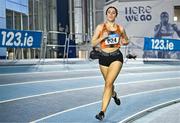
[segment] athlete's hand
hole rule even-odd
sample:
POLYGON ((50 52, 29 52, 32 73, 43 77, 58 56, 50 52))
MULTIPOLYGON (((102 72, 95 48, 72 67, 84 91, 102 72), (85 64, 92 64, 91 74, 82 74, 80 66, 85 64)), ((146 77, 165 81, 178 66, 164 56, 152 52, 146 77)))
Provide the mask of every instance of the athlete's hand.
POLYGON ((161 23, 163 22, 160 22, 159 27, 159 29, 161 29, 163 24, 161 23))
POLYGON ((129 41, 123 38, 121 40, 122 45, 128 45, 129 43, 129 41))
POLYGON ((178 26, 176 24, 172 24, 172 29, 173 27, 174 31, 177 31, 178 30, 178 26))

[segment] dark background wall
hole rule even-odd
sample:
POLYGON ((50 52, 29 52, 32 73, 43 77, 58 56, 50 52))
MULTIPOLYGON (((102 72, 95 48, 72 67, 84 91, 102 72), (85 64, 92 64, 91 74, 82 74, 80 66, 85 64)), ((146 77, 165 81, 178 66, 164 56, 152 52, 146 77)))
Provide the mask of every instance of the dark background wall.
MULTIPOLYGON (((68 35, 69 31, 69 1, 67 0, 57 0, 57 20, 58 30, 62 32, 67 32, 68 35)), ((58 45, 64 45, 65 43, 66 38, 65 35, 59 34, 58 37, 58 45)), ((70 47, 69 50, 68 57, 71 58, 75 58, 76 56, 76 51, 75 49, 77 48, 73 47, 70 47)), ((58 55, 58 57, 63 57, 64 55, 64 47, 61 47, 57 50, 59 50, 58 55)), ((70 40, 70 45, 75 45, 74 42, 75 41, 70 40)), ((66 55, 64 56, 67 56, 67 52, 66 50, 66 55)))

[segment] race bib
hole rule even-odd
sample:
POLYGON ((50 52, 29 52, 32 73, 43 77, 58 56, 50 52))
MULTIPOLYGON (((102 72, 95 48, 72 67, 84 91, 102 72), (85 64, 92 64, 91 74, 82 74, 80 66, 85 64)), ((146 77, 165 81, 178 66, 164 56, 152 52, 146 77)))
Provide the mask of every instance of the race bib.
POLYGON ((117 34, 110 34, 106 40, 105 41, 106 46, 107 45, 118 44, 119 42, 119 35, 117 34))

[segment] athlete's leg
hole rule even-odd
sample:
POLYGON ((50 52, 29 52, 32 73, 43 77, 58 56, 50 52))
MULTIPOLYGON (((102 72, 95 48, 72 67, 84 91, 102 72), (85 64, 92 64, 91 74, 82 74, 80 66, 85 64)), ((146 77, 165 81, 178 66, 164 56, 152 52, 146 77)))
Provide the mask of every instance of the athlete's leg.
POLYGON ((112 94, 113 84, 122 67, 122 63, 119 61, 115 61, 111 63, 108 69, 106 77, 104 91, 102 103, 102 111, 105 112, 110 101, 112 94))
MULTIPOLYGON (((108 73, 108 68, 109 67, 105 66, 100 65, 99 68, 100 66, 100 70, 103 76, 104 80, 105 81, 106 81, 107 71, 108 73)), ((112 93, 113 98, 115 95, 114 86, 113 84, 112 93)))
POLYGON ((101 73, 102 73, 104 80, 106 80, 107 70, 108 72, 108 67, 107 66, 99 65, 101 73))
MULTIPOLYGON (((105 82, 106 78, 107 72, 108 71, 108 67, 107 66, 99 65, 101 73, 102 73, 104 80, 105 82)), ((104 112, 102 111, 100 111, 99 114, 96 115, 96 118, 100 120, 103 120, 104 116, 104 112)))

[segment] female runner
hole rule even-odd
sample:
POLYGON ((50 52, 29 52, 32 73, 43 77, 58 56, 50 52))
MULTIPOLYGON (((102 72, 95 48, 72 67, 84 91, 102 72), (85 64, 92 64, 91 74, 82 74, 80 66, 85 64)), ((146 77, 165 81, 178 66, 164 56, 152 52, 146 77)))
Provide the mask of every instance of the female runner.
POLYGON ((120 50, 119 49, 121 45, 127 45, 128 43, 128 38, 123 27, 115 22, 115 20, 118 14, 118 10, 113 6, 111 6, 107 8, 106 13, 106 19, 104 23, 97 25, 96 29, 92 38, 92 46, 95 47, 98 45, 100 45, 101 56, 99 58, 99 64, 100 70, 103 76, 105 83, 102 101, 102 105, 101 110, 95 117, 100 120, 103 120, 106 111, 111 98, 112 97, 117 105, 120 105, 120 100, 117 95, 117 94, 114 90, 114 82, 118 75, 122 67, 123 63, 123 56, 120 50))

